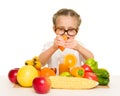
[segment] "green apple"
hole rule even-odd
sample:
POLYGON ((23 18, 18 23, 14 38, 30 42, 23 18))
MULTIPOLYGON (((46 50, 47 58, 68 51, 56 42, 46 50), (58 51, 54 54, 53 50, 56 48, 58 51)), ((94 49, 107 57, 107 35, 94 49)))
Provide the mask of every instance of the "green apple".
POLYGON ((72 75, 71 76, 70 72, 63 72, 59 75, 62 76, 71 77, 72 75))

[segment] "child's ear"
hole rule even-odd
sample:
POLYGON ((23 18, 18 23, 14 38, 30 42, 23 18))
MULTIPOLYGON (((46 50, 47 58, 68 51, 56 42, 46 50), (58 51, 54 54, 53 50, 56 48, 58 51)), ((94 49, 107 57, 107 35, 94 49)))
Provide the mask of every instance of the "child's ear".
POLYGON ((53 28, 54 32, 56 35, 56 30, 54 25, 53 28))
POLYGON ((55 33, 55 26, 53 26, 53 29, 55 33))
POLYGON ((77 34, 79 30, 79 29, 78 27, 77 30, 77 34))

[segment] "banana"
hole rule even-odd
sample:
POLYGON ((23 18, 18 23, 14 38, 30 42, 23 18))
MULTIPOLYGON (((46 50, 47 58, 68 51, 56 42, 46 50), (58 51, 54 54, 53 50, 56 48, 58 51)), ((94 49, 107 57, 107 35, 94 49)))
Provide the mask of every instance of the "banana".
POLYGON ((38 56, 34 56, 31 60, 27 60, 25 61, 25 65, 31 65, 33 66, 38 70, 42 69, 41 68, 41 64, 39 60, 39 57, 38 56))
POLYGON ((33 60, 26 60, 25 63, 25 65, 34 65, 34 64, 33 60))
POLYGON ((35 61, 34 63, 34 67, 39 70, 41 69, 41 65, 40 61, 35 61))

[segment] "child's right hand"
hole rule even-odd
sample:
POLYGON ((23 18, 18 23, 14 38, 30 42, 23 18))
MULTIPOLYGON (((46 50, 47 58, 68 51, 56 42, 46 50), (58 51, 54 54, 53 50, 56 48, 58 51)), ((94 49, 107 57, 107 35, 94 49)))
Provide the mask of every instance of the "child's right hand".
POLYGON ((59 47, 62 52, 64 49, 65 43, 66 41, 64 40, 67 40, 67 36, 63 35, 64 36, 57 35, 55 39, 54 40, 54 47, 58 49, 59 47))

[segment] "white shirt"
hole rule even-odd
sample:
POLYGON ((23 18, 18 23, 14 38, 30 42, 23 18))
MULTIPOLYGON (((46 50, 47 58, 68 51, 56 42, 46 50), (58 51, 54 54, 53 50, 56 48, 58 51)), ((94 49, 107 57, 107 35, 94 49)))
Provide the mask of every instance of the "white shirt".
MULTIPOLYGON (((58 68, 59 62, 60 64, 60 59, 64 57, 62 56, 65 56, 67 54, 74 54, 76 56, 77 60, 76 66, 80 66, 81 65, 81 61, 85 62, 83 61, 86 60, 82 57, 84 56, 80 56, 82 55, 77 51, 72 49, 66 48, 65 47, 64 51, 62 51, 59 49, 54 53, 48 61, 47 63, 48 67, 53 68, 58 68)), ((44 46, 43 51, 44 51, 53 45, 53 42, 47 42, 44 46)))

